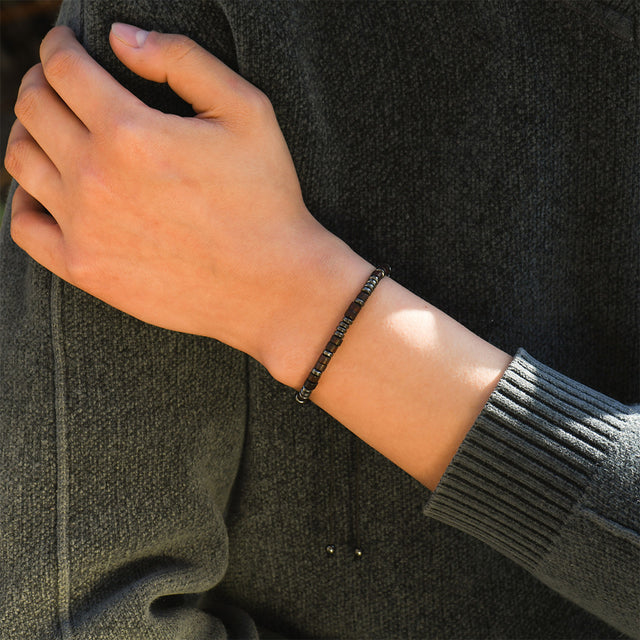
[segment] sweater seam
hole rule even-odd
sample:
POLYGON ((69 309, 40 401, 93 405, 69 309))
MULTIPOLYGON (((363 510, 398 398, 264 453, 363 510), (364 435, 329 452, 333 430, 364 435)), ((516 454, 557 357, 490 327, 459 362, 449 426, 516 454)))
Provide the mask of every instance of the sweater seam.
POLYGON ((585 506, 579 505, 579 511, 586 517, 594 522, 598 525, 604 528, 617 537, 626 541, 640 549, 640 532, 633 529, 609 517, 604 515, 593 509, 585 506))
POLYGON ((51 278, 50 301, 51 330, 54 371, 54 416, 56 436, 56 543, 58 574, 57 580, 58 592, 58 615, 62 640, 70 640, 72 636, 70 609, 70 564, 69 541, 69 468, 68 435, 65 404, 66 388, 64 370, 64 349, 62 325, 62 281, 52 274, 51 278))

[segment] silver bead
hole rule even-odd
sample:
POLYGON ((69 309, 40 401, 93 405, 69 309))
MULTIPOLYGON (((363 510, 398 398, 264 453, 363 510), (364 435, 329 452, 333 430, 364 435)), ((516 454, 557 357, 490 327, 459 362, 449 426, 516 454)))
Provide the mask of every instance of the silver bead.
POLYGON ((362 558, 363 554, 362 550, 360 548, 356 547, 354 550, 354 556, 357 560, 358 559, 362 558))
POLYGON ((335 545, 331 544, 330 544, 326 546, 325 551, 327 555, 331 556, 335 554, 336 550, 336 549, 335 545))

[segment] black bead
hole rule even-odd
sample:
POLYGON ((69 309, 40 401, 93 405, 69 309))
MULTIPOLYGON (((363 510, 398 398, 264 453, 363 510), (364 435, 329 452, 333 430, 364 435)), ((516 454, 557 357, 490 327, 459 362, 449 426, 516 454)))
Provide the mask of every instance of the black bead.
MULTIPOLYGON (((374 270, 358 295, 348 308, 322 353, 301 389, 297 392, 295 397, 297 402, 302 403, 306 402, 314 389, 315 389, 322 374, 326 369, 331 358, 341 344, 349 327, 381 279, 390 273, 390 268, 385 265, 374 270)), ((326 550, 328 554, 334 553, 336 548, 332 545, 327 545, 326 550)), ((360 558, 362 554, 362 549, 356 548, 354 553, 356 558, 360 558)))
POLYGON ((334 334, 335 335, 330 338, 330 343, 336 346, 336 347, 340 346, 342 342, 342 338, 340 337, 338 337, 334 334))

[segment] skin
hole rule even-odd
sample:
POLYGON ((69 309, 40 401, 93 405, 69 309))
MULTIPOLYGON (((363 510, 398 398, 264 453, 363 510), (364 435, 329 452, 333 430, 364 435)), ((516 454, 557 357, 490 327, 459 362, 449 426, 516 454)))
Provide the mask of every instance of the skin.
MULTIPOLYGON (((169 34, 137 34, 133 28, 117 27, 110 34, 110 44, 120 60, 139 76, 167 84, 194 108, 194 117, 184 118, 150 109, 113 79, 86 53, 69 28, 56 26, 44 39, 40 52, 41 61, 24 76, 15 107, 17 119, 9 138, 5 166, 20 184, 12 203, 11 233, 15 242, 38 262, 63 279, 138 319, 173 330, 212 337, 243 351, 261 362, 276 380, 295 388, 300 387, 339 320, 374 268, 318 223, 306 208, 293 164, 268 97, 188 38, 169 34)), ((388 277, 376 289, 313 393, 312 401, 432 490, 510 362, 510 356, 493 347, 388 277)))

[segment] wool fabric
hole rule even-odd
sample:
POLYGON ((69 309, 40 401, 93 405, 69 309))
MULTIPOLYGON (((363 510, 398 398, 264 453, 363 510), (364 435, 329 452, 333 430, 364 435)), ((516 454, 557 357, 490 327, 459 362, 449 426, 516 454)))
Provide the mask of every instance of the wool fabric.
POLYGON ((373 264, 388 260, 398 282, 449 314, 487 341, 516 356, 433 494, 312 405, 303 407, 254 360, 213 340, 165 331, 134 320, 52 276, 12 244, 6 214, 0 244, 0 634, 2 640, 158 640, 273 637, 312 638, 601 639, 640 635, 640 6, 635 0, 282 1, 262 0, 64 0, 61 17, 100 64, 151 107, 187 116, 192 112, 167 87, 144 81, 125 69, 109 49, 108 32, 113 21, 190 36, 261 89, 271 99, 297 169, 306 205, 323 224, 373 264))

